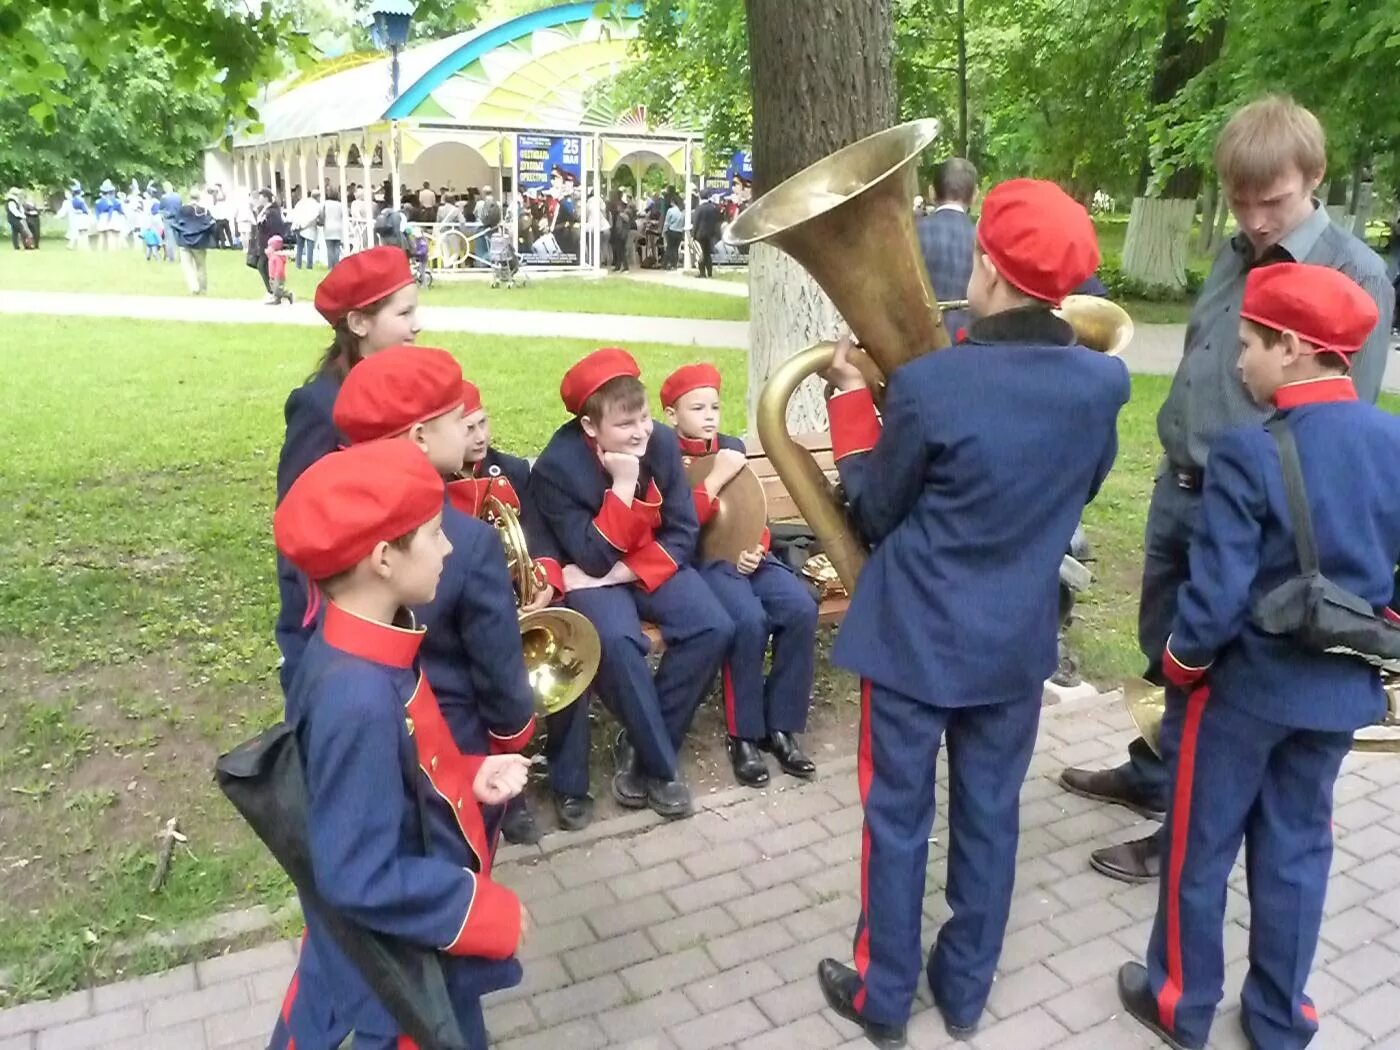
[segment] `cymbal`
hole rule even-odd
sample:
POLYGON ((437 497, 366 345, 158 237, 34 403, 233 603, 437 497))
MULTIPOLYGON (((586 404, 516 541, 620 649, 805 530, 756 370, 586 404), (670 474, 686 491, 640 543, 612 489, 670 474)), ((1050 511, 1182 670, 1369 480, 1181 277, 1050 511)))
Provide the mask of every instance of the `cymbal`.
POLYGON ((1124 702, 1135 725, 1143 739, 1160 758, 1160 730, 1165 711, 1165 690, 1142 678, 1130 678, 1123 683, 1124 702))
MULTIPOLYGON (((747 465, 721 490, 715 514, 702 530, 699 545, 701 557, 707 560, 721 560, 736 563, 740 554, 757 546, 767 525, 766 497, 761 481, 747 465)), ((709 475, 716 461, 715 455, 688 458, 686 466, 688 480, 692 488, 701 484, 709 475)))

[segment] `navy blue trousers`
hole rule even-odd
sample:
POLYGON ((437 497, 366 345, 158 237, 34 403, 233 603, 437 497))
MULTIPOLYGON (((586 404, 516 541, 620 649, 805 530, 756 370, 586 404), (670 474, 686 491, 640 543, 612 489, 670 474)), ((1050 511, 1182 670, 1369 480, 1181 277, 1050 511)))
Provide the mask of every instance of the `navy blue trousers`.
MULTIPOLYGON (((619 585, 568 592, 565 604, 585 615, 600 633, 601 662, 593 690, 625 729, 646 774, 667 780, 676 778, 679 747, 733 639, 734 623, 694 568, 683 567, 650 595, 636 585, 619 585), (650 645, 640 626, 643 619, 658 624, 667 647, 654 678, 647 660, 650 645)), ((587 695, 547 721, 549 739, 547 751, 552 789, 563 795, 582 795, 588 791, 589 708, 587 695)))
POLYGON ((721 669, 728 735, 754 741, 762 740, 771 732, 799 733, 805 730, 813 680, 818 607, 808 588, 785 566, 769 555, 752 575, 744 576, 729 562, 710 562, 699 569, 700 574, 734 622, 734 639, 721 669), (772 668, 765 678, 765 656, 772 638, 772 668))
POLYGON ((1173 778, 1167 815, 1159 906, 1147 954, 1148 969, 1163 1021, 1185 1042, 1205 1042, 1223 990, 1224 962, 1222 941, 1228 879, 1243 840, 1251 908, 1248 974, 1242 992, 1242 1022, 1256 1049, 1293 1050, 1307 1046, 1317 1031, 1317 1013, 1304 991, 1317 944, 1332 853, 1331 820, 1335 780, 1351 744, 1351 733, 1298 730, 1263 720, 1199 689, 1188 698, 1171 688, 1161 737, 1173 778))
POLYGON ((855 935, 854 961, 862 982, 854 1003, 863 1016, 879 1023, 902 1024, 909 1018, 922 960, 921 926, 929 837, 935 813, 935 777, 941 737, 946 739, 949 767, 949 844, 945 893, 952 915, 940 930, 926 967, 931 991, 947 1018, 958 1024, 973 1024, 985 1006, 1003 943, 1015 876, 1021 788, 1032 756, 1041 708, 1041 696, 1004 704, 954 708, 935 707, 865 681, 862 685, 862 716, 858 760, 860 790, 865 814, 861 869, 861 912, 855 935))

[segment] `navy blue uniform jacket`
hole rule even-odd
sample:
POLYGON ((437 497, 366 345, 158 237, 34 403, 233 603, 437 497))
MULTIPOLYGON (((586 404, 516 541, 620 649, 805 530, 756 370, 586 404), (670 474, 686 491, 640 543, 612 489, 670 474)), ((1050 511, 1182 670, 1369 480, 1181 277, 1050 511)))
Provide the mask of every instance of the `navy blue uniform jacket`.
POLYGON ((840 394, 830 402, 833 448, 854 519, 873 548, 833 651, 833 661, 884 687, 940 708, 982 705, 1036 698, 1057 663, 1058 568, 1086 504, 1096 495, 1116 456, 1116 417, 1131 393, 1124 363, 1075 344, 1072 327, 1044 310, 1026 308, 974 321, 967 342, 914 359, 889 377, 881 431, 868 390, 840 394))
POLYGON ((531 558, 559 597, 564 590, 560 568, 558 545, 529 493, 530 465, 526 459, 490 448, 481 461, 473 465, 471 473, 448 482, 448 496, 452 505, 471 517, 480 517, 482 503, 487 495, 492 496, 513 507, 518 513, 531 558))
POLYGON ((525 668, 513 590, 502 545, 494 526, 467 516, 450 504, 444 506, 442 528, 454 548, 444 564, 434 601, 415 610, 418 621, 427 631, 421 650, 422 665, 458 746, 467 753, 486 753, 487 742, 491 753, 518 752, 527 744, 534 731, 533 697, 525 668))
MULTIPOLYGON (((1300 571, 1277 446, 1262 425, 1230 429, 1212 444, 1190 557, 1190 578, 1179 591, 1177 616, 1167 648, 1172 662, 1189 672, 1210 666, 1211 700, 1238 706, 1266 721, 1303 729, 1347 732, 1377 721, 1386 706, 1377 670, 1358 659, 1306 651, 1290 640, 1261 634, 1248 619, 1251 603, 1300 571)), ((1282 387, 1275 398, 1294 435, 1310 504, 1321 573, 1381 610, 1393 600, 1395 564, 1400 553, 1400 419, 1357 400, 1351 379, 1340 377, 1282 387)))
POLYGON ((693 559, 699 528, 677 438, 671 429, 656 422, 647 450, 641 459, 637 496, 629 509, 611 491, 611 481, 599 459, 595 447, 576 420, 559 427, 536 462, 530 477, 530 495, 559 546, 565 563, 575 564, 588 575, 601 578, 621 559, 637 574, 641 588, 653 591, 693 559))
MULTIPOLYGON (((307 468, 324 456, 348 443, 332 423, 332 409, 342 381, 335 372, 322 370, 314 379, 292 391, 285 404, 286 433, 277 468, 276 499, 279 505, 291 486, 307 468)), ((303 650, 314 628, 315 608, 308 609, 310 592, 308 581, 280 553, 276 561, 280 604, 275 629, 275 638, 283 658, 280 679, 285 694, 294 676, 303 650)))
MULTIPOLYGON (((309 846, 317 888, 331 906, 369 928, 454 957, 443 960, 478 994, 518 983, 521 971, 513 956, 520 936, 520 909, 514 894, 490 880, 489 846, 470 784, 481 759, 465 759, 453 750, 430 690, 414 665, 422 632, 391 627, 355 617, 332 604, 308 644, 286 699, 286 720, 295 725, 305 767, 309 801, 309 846), (428 824, 426 854, 415 793, 422 791, 428 824)), ((370 995, 357 971, 309 917, 308 930, 342 1010, 370 995)))

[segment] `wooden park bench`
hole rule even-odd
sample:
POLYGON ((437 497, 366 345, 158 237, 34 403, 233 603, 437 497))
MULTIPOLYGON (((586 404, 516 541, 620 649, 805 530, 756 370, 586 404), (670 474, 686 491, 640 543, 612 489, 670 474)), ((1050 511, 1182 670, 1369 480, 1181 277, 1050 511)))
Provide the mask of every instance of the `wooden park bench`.
MULTIPOLYGON (((803 519, 795 503, 756 438, 751 436, 745 441, 749 466, 759 479, 765 492, 769 521, 775 523, 801 523, 803 519)), ((835 471, 829 432, 810 432, 795 436, 797 440, 813 452, 820 467, 831 476, 835 471)), ((832 625, 840 623, 849 608, 850 597, 842 596, 823 600, 819 607, 819 625, 832 625)), ((659 630, 654 624, 645 623, 643 629, 649 640, 653 652, 660 652, 665 648, 659 630)))

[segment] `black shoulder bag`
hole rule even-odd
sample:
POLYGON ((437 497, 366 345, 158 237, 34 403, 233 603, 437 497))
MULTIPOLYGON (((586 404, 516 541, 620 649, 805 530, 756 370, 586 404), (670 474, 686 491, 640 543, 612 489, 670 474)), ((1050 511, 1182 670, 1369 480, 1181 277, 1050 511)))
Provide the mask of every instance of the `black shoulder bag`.
MULTIPOLYGON (((366 928, 337 912, 317 893, 306 831, 309 807, 304 771, 294 725, 282 722, 220 757, 215 768, 215 781, 294 882, 305 908, 314 912, 339 947, 345 952, 406 1034, 425 1050, 469 1050, 454 1013, 438 953, 366 928)), ((415 772, 414 787, 425 856, 429 849, 426 805, 415 772)))
POLYGON ((1321 573, 1307 495, 1295 439, 1284 417, 1271 420, 1266 425, 1278 448, 1289 510, 1293 525, 1300 573, 1261 597, 1251 609, 1251 621, 1265 634, 1290 637, 1304 648, 1315 651, 1351 656, 1382 668, 1400 659, 1400 629, 1381 616, 1364 600, 1331 581, 1321 573))

